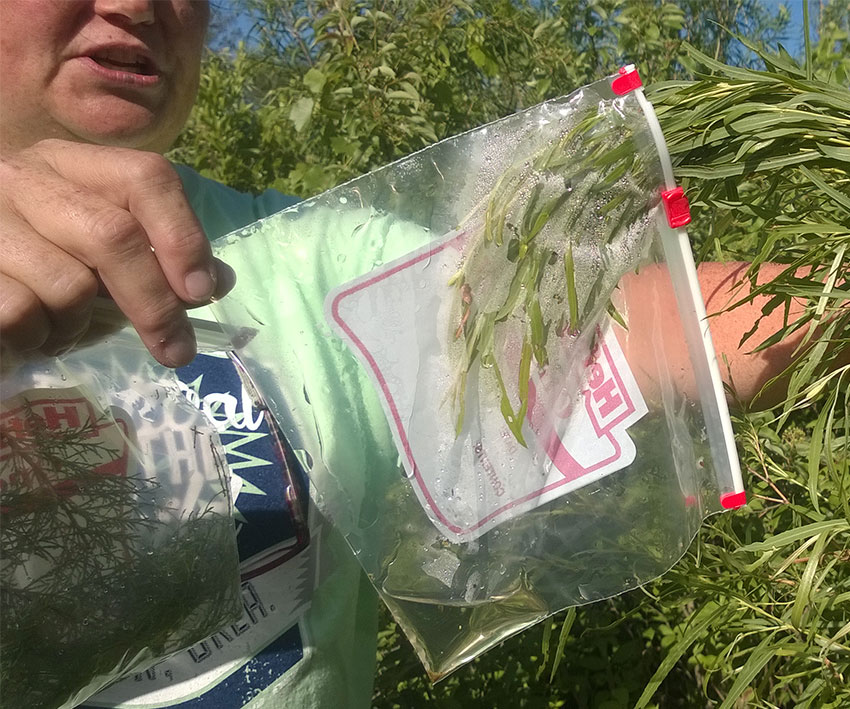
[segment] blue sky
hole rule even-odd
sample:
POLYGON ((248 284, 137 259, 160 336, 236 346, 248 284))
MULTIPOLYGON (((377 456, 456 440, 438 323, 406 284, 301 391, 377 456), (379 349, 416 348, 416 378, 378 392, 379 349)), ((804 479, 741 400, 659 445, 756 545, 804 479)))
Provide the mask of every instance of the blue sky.
MULTIPOLYGON (((802 26, 803 20, 802 4, 800 0, 785 0, 783 3, 778 0, 765 0, 765 4, 769 7, 776 8, 781 4, 785 4, 791 11, 791 20, 787 32, 787 39, 783 44, 792 55, 798 56, 802 56, 804 43, 802 26)), ((810 17, 810 23, 814 20, 810 17)), ((810 13, 815 9, 811 8, 810 13)))
MULTIPOLYGON (((793 56, 802 57, 804 44, 802 27, 803 21, 802 0, 761 0, 765 6, 774 11, 778 9, 780 5, 784 5, 791 10, 791 19, 783 45, 793 56)), ((238 30, 246 35, 251 26, 251 20, 243 15, 236 19, 236 26, 238 30)), ((816 22, 817 2, 809 2, 812 15, 810 19, 813 26, 816 22)), ((216 0, 221 6, 226 7, 229 0, 216 0)))

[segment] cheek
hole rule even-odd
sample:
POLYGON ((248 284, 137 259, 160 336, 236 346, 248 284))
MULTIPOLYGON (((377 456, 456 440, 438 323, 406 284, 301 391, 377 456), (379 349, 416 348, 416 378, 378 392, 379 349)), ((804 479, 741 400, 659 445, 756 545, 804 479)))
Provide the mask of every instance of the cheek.
POLYGON ((180 29, 179 31, 186 44, 195 47, 201 47, 205 39, 210 17, 209 3, 205 0, 177 0, 174 10, 174 14, 180 29))
POLYGON ((207 32, 209 17, 209 7, 207 1, 183 0, 175 8, 176 29, 171 33, 173 46, 178 47, 180 58, 180 64, 184 75, 183 79, 187 88, 196 88, 200 69, 200 63, 207 32))
POLYGON ((30 45, 24 46, 16 42, 3 41, 0 45, 0 94, 0 107, 5 121, 10 115, 19 114, 25 117, 37 105, 49 82, 51 69, 45 58, 50 55, 37 53, 37 48, 30 45))
POLYGON ((3 103, 11 101, 36 105, 54 80, 61 67, 61 56, 83 23, 83 5, 77 0, 0 0, 0 98, 3 103))

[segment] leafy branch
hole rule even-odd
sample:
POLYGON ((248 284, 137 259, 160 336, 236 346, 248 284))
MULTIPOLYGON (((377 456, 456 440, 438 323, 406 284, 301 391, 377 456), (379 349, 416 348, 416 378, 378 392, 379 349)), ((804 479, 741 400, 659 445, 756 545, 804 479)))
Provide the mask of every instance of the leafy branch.
POLYGON ((583 333, 593 330, 606 310, 618 317, 609 298, 621 275, 635 266, 645 238, 645 220, 660 197, 653 189, 653 172, 639 146, 640 110, 632 97, 604 110, 592 101, 582 102, 568 128, 529 159, 522 157, 504 172, 486 199, 482 215, 475 213, 460 227, 469 235, 462 267, 448 282, 458 290, 460 316, 453 336, 465 338, 453 392, 458 434, 463 426, 468 373, 476 362, 491 373, 498 387, 502 416, 516 439, 525 446, 521 430, 528 406, 528 379, 533 365, 542 372, 550 363, 550 353, 568 351, 583 333), (513 340, 518 341, 519 356, 504 355, 513 340))

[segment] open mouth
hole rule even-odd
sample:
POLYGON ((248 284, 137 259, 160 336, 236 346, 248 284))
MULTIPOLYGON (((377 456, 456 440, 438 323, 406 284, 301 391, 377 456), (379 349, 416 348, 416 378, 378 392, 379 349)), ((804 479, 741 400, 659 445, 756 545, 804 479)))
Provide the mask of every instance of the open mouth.
POLYGON ((157 68, 153 61, 141 55, 128 56, 123 52, 121 57, 113 53, 109 52, 104 54, 92 55, 91 59, 99 65, 109 70, 146 76, 154 76, 158 74, 157 68))

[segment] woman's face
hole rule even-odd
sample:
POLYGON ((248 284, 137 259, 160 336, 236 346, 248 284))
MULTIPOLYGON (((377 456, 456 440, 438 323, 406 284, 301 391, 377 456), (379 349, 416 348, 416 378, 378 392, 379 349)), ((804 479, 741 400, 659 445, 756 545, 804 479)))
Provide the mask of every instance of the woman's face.
POLYGON ((0 0, 0 144, 3 150, 17 150, 49 137, 163 152, 171 145, 185 122, 196 96, 202 51, 209 17, 208 0, 0 0))

